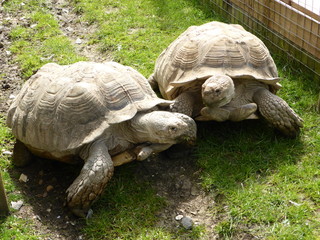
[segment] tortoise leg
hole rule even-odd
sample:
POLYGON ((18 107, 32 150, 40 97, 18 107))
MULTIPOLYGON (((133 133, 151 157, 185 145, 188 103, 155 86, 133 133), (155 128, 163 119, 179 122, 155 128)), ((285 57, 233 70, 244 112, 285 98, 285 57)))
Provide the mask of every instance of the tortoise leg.
POLYGON ((254 103, 249 103, 236 108, 230 111, 229 121, 235 121, 233 122, 241 121, 246 119, 255 112, 256 112, 257 108, 257 105, 254 103))
POLYGON ((148 145, 142 145, 137 147, 135 151, 137 152, 137 159, 138 161, 142 161, 146 159, 150 156, 155 153, 158 153, 166 150, 172 146, 172 144, 150 144, 148 145))
POLYGON ((254 103, 248 103, 250 104, 246 104, 239 107, 232 107, 227 105, 219 108, 218 107, 214 108, 204 107, 201 111, 201 116, 197 117, 196 120, 201 121, 207 121, 212 120, 220 122, 227 121, 227 120, 234 121, 241 121, 246 119, 257 110, 257 105, 254 103))
POLYGON ((80 217, 88 217, 91 205, 98 196, 100 196, 105 187, 107 183, 111 178, 113 174, 114 168, 113 163, 111 157, 108 152, 108 149, 106 145, 103 141, 97 141, 92 144, 88 152, 84 158, 85 163, 79 175, 69 187, 66 192, 67 192, 67 205, 74 214, 80 217))
POLYGON ((265 88, 260 88, 253 94, 253 100, 258 106, 259 111, 263 117, 281 132, 289 137, 296 137, 299 133, 301 127, 303 127, 303 121, 289 106, 284 100, 277 96, 273 94, 265 88))
POLYGON ((153 74, 148 78, 148 82, 152 89, 154 90, 158 90, 159 86, 158 88, 158 83, 154 77, 154 74, 153 74))
POLYGON ((229 120, 230 112, 229 110, 222 108, 217 107, 213 108, 205 107, 201 109, 201 115, 195 118, 195 120, 200 121, 209 121, 214 120, 212 121, 222 122, 228 120, 229 120))
POLYGON ((175 102, 170 105, 170 111, 172 112, 176 112, 184 114, 190 117, 192 117, 194 106, 194 101, 195 103, 194 97, 192 94, 185 92, 186 93, 182 93, 173 101, 175 102))
POLYGON ((26 146, 21 141, 17 140, 15 141, 13 152, 13 164, 18 167, 23 167, 27 165, 31 162, 32 158, 32 154, 26 146))

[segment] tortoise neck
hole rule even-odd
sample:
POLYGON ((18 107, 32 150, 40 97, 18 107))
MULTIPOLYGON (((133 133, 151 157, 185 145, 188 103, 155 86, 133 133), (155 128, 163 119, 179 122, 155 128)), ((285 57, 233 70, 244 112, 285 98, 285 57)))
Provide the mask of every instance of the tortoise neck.
POLYGON ((130 120, 123 123, 119 125, 120 129, 118 130, 120 131, 122 136, 128 141, 135 144, 140 143, 146 142, 150 139, 147 137, 151 135, 147 126, 148 124, 148 119, 141 114, 138 113, 137 115, 130 120))

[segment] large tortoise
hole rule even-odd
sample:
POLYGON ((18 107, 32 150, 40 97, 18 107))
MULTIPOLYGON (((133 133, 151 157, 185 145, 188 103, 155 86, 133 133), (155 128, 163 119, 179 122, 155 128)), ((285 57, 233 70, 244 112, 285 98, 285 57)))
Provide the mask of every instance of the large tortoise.
POLYGON ((10 107, 7 118, 7 123, 17 140, 14 150, 13 162, 17 165, 23 165, 28 151, 41 157, 57 160, 68 163, 73 163, 83 159, 84 165, 80 174, 74 181, 67 190, 67 205, 75 215, 82 217, 86 216, 94 200, 101 194, 114 171, 114 164, 110 157, 133 148, 138 149, 137 160, 145 160, 150 154, 162 151, 177 143, 187 140, 195 140, 196 134, 196 125, 193 119, 183 114, 164 111, 160 111, 161 107, 167 107, 170 102, 157 97, 149 85, 146 78, 133 69, 114 62, 103 63, 79 62, 74 64, 62 66, 54 63, 49 63, 45 65, 27 81, 10 107))
POLYGON ((215 21, 198 26, 191 26, 166 48, 157 59, 154 72, 149 78, 149 82, 154 89, 158 85, 163 98, 176 101, 171 107, 173 111, 181 112, 193 117, 197 120, 204 121, 208 120, 223 121, 230 120, 234 122, 261 116, 287 136, 293 137, 297 135, 302 125, 302 119, 290 108, 286 102, 275 94, 280 87, 278 74, 276 66, 268 50, 261 40, 247 31, 241 25, 227 24, 215 21))

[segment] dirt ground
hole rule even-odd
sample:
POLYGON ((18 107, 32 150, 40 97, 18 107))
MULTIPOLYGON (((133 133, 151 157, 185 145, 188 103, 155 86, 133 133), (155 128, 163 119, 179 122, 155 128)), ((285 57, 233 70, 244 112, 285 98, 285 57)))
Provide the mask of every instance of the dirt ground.
MULTIPOLYGON (((33 163, 27 167, 14 169, 11 174, 22 194, 27 196, 26 201, 20 210, 12 214, 25 219, 33 219, 35 231, 45 239, 61 239, 66 240, 85 239, 85 236, 79 235, 79 229, 83 228, 84 221, 78 219, 69 213, 67 209, 63 207, 65 198, 65 191, 79 172, 80 166, 76 169, 61 163, 36 158, 33 163), (18 181, 21 172, 30 178, 25 184, 18 181)), ((209 240, 218 238, 212 231, 212 227, 217 223, 210 213, 210 209, 214 204, 214 200, 201 190, 199 186, 199 178, 200 170, 194 164, 195 160, 189 152, 181 151, 177 147, 166 153, 158 156, 136 165, 135 174, 142 176, 141 181, 151 182, 159 195, 165 197, 168 203, 167 207, 160 212, 158 225, 176 229, 178 223, 174 218, 179 214, 191 217, 195 223, 205 225, 210 233, 209 240)), ((0 23, 5 19, 10 20, 10 25, 0 25, 0 62, 2 79, 0 85, 1 89, 0 94, 1 103, 0 108, 1 113, 5 114, 10 104, 11 99, 18 93, 23 82, 19 66, 13 62, 13 57, 8 48, 10 44, 8 36, 9 30, 18 23, 29 24, 17 11, 14 16, 6 14, 0 7, 0 23)), ((61 0, 56 1, 52 0, 52 10, 60 22, 61 28, 74 43, 80 53, 93 61, 113 60, 109 56, 101 55, 94 46, 86 46, 86 39, 81 39, 82 44, 76 44, 76 40, 90 32, 94 31, 94 27, 78 21, 78 16, 73 13, 72 9, 64 8, 61 0)))

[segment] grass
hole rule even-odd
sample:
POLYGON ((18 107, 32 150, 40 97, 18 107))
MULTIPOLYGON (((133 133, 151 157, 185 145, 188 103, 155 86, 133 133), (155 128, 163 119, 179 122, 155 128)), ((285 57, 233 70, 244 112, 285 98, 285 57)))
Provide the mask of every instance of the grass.
MULTIPOLYGON (((215 197, 212 215, 217 221, 214 231, 223 239, 239 239, 246 236, 255 236, 261 239, 304 239, 308 240, 319 239, 320 233, 319 217, 320 183, 319 175, 320 153, 320 119, 316 109, 317 99, 320 91, 319 82, 309 77, 306 73, 290 67, 282 60, 276 58, 283 86, 278 94, 291 105, 304 120, 304 126, 299 139, 286 139, 276 134, 261 121, 246 121, 239 123, 199 123, 199 129, 196 160, 202 171, 201 179, 203 188, 215 197)), ((110 54, 115 61, 134 67, 147 77, 152 73, 155 61, 163 49, 190 25, 197 25, 213 20, 219 20, 218 16, 213 16, 209 9, 194 0, 121 0, 75 0, 70 2, 83 20, 96 25, 96 32, 88 36, 90 44, 97 44, 102 54, 110 54)), ((134 164, 122 167, 116 174, 103 196, 94 206, 95 214, 83 231, 90 239, 206 239, 206 231, 202 225, 190 231, 173 232, 156 226, 156 214, 165 206, 165 200, 156 196, 151 186, 134 178, 132 171, 134 164)), ((50 61, 66 64, 85 59, 77 54, 70 40, 63 35, 58 23, 44 1, 28 1, 21 5, 22 1, 14 0, 6 4, 7 11, 23 11, 32 28, 21 25, 16 27, 11 33, 12 44, 11 49, 22 68, 25 77, 29 76, 42 65, 50 61)), ((0 223, 0 234, 8 239, 17 234, 17 239, 33 239, 38 237, 29 224, 25 225, 24 221, 11 216, 0 223)), ((11 167, 9 156, 1 155, 0 165, 4 172, 4 179, 10 200, 22 197, 15 193, 15 187, 7 172, 11 167)), ((6 149, 12 147, 12 136, 2 120, 0 131, 1 145, 6 149)))
POLYGON ((28 24, 22 24, 11 31, 10 36, 13 42, 11 46, 10 51, 16 55, 16 60, 20 65, 25 78, 29 77, 44 64, 53 61, 62 64, 68 64, 87 59, 79 55, 75 52, 75 48, 70 40, 64 35, 59 26, 58 22, 50 12, 44 0, 36 1, 29 1, 25 2, 19 0, 9 1, 9 2, 6 6, 8 10, 12 12, 18 10, 19 10, 25 13, 24 17, 28 24))
POLYGON ((91 43, 99 43, 101 52, 111 52, 114 60, 123 64, 132 66, 146 76, 150 75, 153 70, 155 61, 157 57, 165 47, 187 28, 191 25, 195 25, 212 20, 212 13, 206 8, 202 7, 196 1, 184 0, 171 1, 167 0, 160 1, 148 0, 134 1, 126 0, 120 1, 106 0, 100 1, 74 0, 74 2, 77 12, 83 16, 83 20, 97 25, 98 30, 91 38, 91 43))

